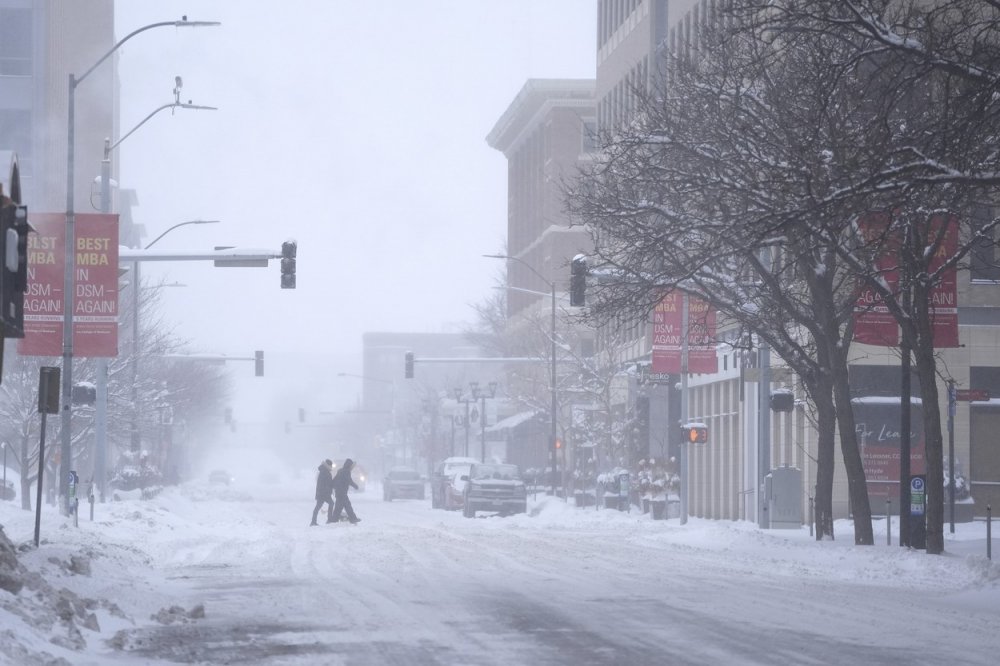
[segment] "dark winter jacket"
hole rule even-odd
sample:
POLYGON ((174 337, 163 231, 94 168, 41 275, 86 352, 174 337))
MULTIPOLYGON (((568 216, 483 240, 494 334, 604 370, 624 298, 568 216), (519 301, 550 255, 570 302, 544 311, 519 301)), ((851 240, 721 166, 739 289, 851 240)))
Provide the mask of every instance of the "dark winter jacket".
POLYGON ((352 467, 346 464, 338 470, 334 476, 332 482, 334 492, 338 495, 346 495, 349 486, 359 489, 351 477, 351 471, 352 467))
POLYGON ((334 486, 334 482, 330 465, 329 467, 325 462, 320 464, 316 485, 316 500, 328 500, 331 496, 334 486))

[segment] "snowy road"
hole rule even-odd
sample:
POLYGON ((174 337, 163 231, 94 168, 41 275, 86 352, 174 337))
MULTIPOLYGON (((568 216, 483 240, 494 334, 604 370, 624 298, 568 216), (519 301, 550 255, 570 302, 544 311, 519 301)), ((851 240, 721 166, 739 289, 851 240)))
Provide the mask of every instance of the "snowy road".
MULTIPOLYGON (((151 499, 98 504, 94 522, 82 515, 78 528, 46 506, 42 547, 22 551, 25 566, 85 599, 104 600, 78 615, 75 630, 43 613, 39 604, 52 606, 25 587, 18 602, 0 595, 0 655, 31 654, 31 663, 87 665, 176 663, 517 665, 522 664, 820 664, 993 665, 1000 647, 1000 565, 984 558, 983 523, 965 525, 946 541, 947 554, 940 557, 888 546, 853 547, 849 524, 838 521, 838 541, 816 544, 804 529, 763 531, 748 523, 655 521, 638 513, 574 508, 555 498, 529 498, 529 515, 467 519, 459 513, 431 509, 429 501, 382 502, 377 484, 353 498, 362 523, 310 526, 310 478, 278 484, 218 486, 192 482, 151 499), (86 572, 73 572, 72 556, 86 557, 86 572)), ((31 540, 33 514, 2 504, 0 523, 16 544, 31 540)), ((884 545, 884 523, 875 524, 884 545)))
POLYGON ((961 562, 886 548, 857 549, 841 544, 816 545, 806 534, 758 533, 752 525, 683 526, 615 512, 574 509, 541 497, 534 516, 467 519, 417 501, 382 502, 376 488, 353 498, 362 523, 307 527, 310 503, 275 489, 249 497, 233 493, 226 502, 206 499, 170 509, 191 523, 179 534, 158 534, 148 545, 171 602, 185 608, 204 603, 204 620, 130 630, 118 653, 121 658, 192 663, 457 664, 994 664, 1000 607, 996 584, 983 592, 959 594, 945 573, 961 562), (926 564, 928 558, 941 562, 941 576, 926 564))

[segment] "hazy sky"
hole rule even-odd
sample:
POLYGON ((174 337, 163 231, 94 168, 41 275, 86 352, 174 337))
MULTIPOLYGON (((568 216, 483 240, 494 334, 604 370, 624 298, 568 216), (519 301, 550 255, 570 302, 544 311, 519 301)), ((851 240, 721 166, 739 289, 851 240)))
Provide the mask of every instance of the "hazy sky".
MULTIPOLYGON (((317 377, 309 391, 338 391, 336 372, 360 372, 361 335, 366 331, 457 331, 473 317, 469 306, 486 297, 502 264, 480 256, 502 249, 506 232, 506 159, 484 139, 528 78, 591 78, 595 75, 596 0, 317 0, 288 2, 133 0, 115 3, 118 37, 149 23, 180 19, 222 21, 218 28, 160 28, 135 36, 120 51, 122 135, 158 106, 171 102, 175 75, 183 77, 182 101, 219 107, 219 111, 162 112, 124 142, 118 152, 121 186, 138 192, 137 220, 148 228, 146 243, 175 223, 193 219, 219 219, 222 224, 178 228, 157 244, 158 248, 197 249, 221 245, 278 250, 285 239, 298 241, 297 290, 280 290, 278 261, 266 269, 219 269, 206 262, 144 264, 144 274, 184 283, 187 287, 165 290, 166 315, 196 351, 240 356, 264 349, 268 376, 254 380, 251 363, 238 369, 240 397, 260 401, 299 385, 301 372, 317 377)), ((361 389, 358 382, 343 387, 351 397, 361 389)))

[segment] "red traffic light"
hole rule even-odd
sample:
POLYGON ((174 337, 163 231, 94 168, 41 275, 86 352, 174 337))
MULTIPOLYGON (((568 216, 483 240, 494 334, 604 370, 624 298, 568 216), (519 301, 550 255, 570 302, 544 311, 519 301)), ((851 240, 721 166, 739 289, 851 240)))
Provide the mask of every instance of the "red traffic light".
POLYGON ((685 443, 696 444, 703 444, 708 442, 708 428, 704 425, 698 424, 696 425, 688 425, 682 426, 682 438, 685 443))

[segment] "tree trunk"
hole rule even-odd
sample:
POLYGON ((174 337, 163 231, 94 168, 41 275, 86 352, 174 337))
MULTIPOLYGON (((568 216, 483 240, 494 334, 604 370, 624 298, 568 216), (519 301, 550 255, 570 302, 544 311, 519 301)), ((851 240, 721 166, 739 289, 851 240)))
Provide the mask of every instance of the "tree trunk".
POLYGON ((834 405, 832 387, 828 379, 822 379, 817 382, 817 393, 812 396, 817 410, 817 469, 815 499, 815 520, 817 541, 834 539, 833 516, 833 487, 835 448, 836 410, 834 405))
POLYGON ((874 545, 874 540, 871 517, 871 511, 866 480, 861 456, 857 441, 856 426, 852 408, 846 358, 842 355, 836 355, 832 368, 837 418, 840 434, 842 453, 847 473, 849 498, 854 521, 855 545, 874 545))
POLYGON ((20 465, 21 506, 22 510, 31 511, 31 505, 30 490, 31 482, 30 470, 28 465, 29 457, 28 455, 29 441, 28 435, 24 434, 22 438, 21 446, 20 465))

